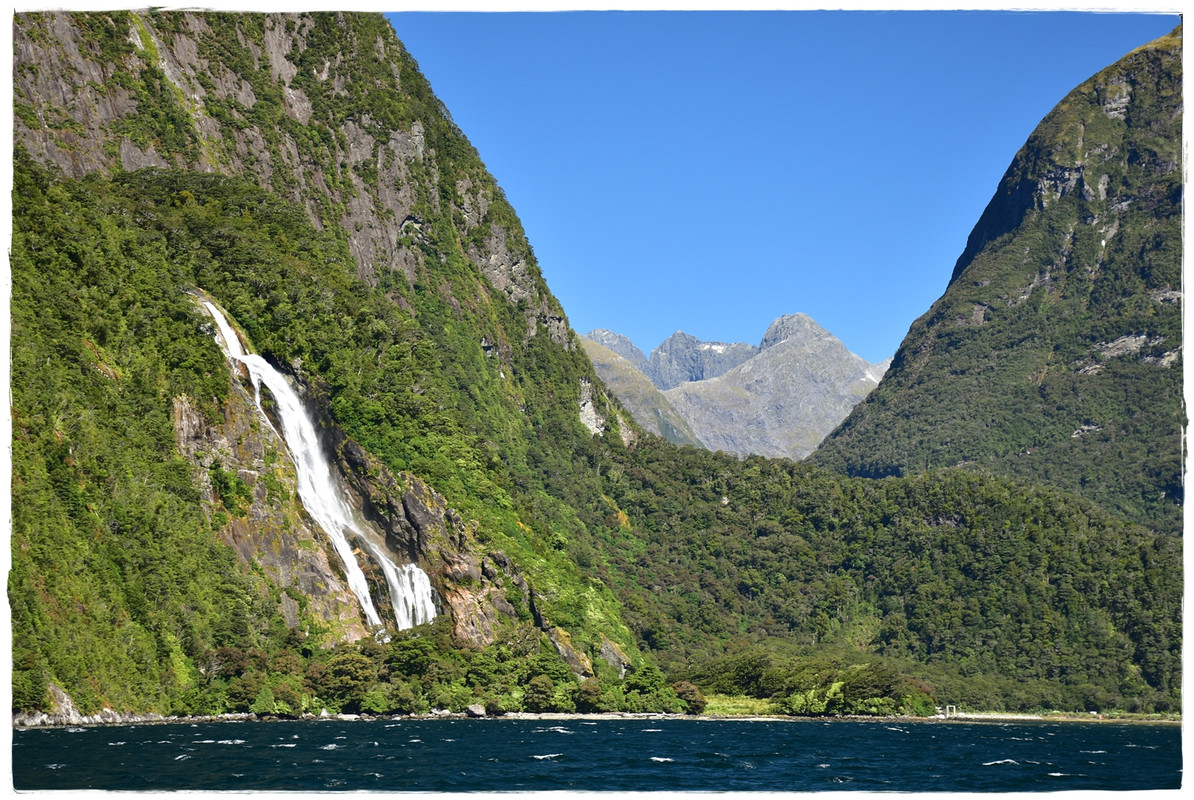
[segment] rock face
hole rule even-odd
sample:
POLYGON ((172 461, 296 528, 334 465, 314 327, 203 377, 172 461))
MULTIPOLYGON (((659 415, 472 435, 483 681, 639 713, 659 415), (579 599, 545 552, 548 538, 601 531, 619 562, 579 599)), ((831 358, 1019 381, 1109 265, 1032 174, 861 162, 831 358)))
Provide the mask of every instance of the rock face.
POLYGON ((607 331, 594 331, 586 336, 586 346, 603 380, 643 426, 674 441, 687 444, 689 435, 706 448, 742 455, 750 454, 797 459, 807 456, 834 427, 877 385, 889 362, 871 364, 847 350, 842 343, 804 314, 779 317, 767 330, 758 346, 703 342, 687 334, 677 333, 653 352, 647 368, 660 377, 655 386, 674 381, 681 375, 692 376, 654 396, 644 388, 644 375, 635 380, 630 361, 616 357, 594 339, 613 343, 626 352, 630 340, 607 331))
POLYGON ((971 234, 942 296, 911 327, 882 383, 826 441, 811 460, 824 466, 863 476, 899 475, 934 467, 969 467, 1048 483, 1082 495, 1163 531, 1181 532, 1184 406, 1180 365, 1182 354, 1182 33, 1180 29, 1130 53, 1071 92, 1040 123, 1013 160, 971 234))
MULTIPOLYGON (((343 573, 320 530, 313 525, 296 498, 296 475, 286 445, 270 426, 261 424, 253 398, 237 379, 233 381, 222 424, 208 426, 186 395, 174 397, 174 423, 176 440, 180 453, 201 468, 203 504, 209 515, 224 507, 213 487, 213 471, 235 474, 249 488, 252 498, 242 514, 224 514, 227 521, 219 533, 245 564, 258 564, 270 579, 283 589, 293 589, 311 598, 308 608, 313 617, 332 627, 334 639, 354 641, 368 635, 357 600, 343 580, 343 573)), ((287 593, 282 593, 282 613, 289 627, 299 627, 297 606, 287 593)))
MULTIPOLYGON (((312 42, 326 43, 326 28, 311 15, 268 14, 251 16, 122 12, 88 18, 63 12, 19 14, 14 18, 14 141, 40 162, 57 165, 67 177, 152 167, 172 167, 245 176, 304 206, 316 227, 342 227, 360 278, 374 285, 398 274, 407 281, 430 280, 426 252, 435 249, 423 207, 450 211, 460 223, 468 257, 501 298, 523 310, 528 338, 541 329, 560 345, 574 347, 574 336, 529 253, 521 228, 495 223, 492 211, 501 189, 483 172, 456 180, 449 209, 440 209, 439 172, 429 130, 419 118, 394 124, 392 107, 354 108, 342 120, 333 107, 344 108, 364 68, 388 61, 384 74, 370 80, 396 79, 399 88, 431 106, 439 104, 384 20, 374 30, 371 17, 333 14, 343 50, 327 55, 311 53, 312 42), (224 39, 247 51, 248 60, 228 61, 224 39), (174 137, 157 137, 155 127, 163 114, 172 120, 174 137)), ((375 92, 378 98, 395 95, 393 86, 375 92)))
POLYGON ((396 475, 356 443, 334 428, 331 434, 337 459, 351 497, 355 498, 364 518, 382 531, 389 550, 422 567, 428 574, 439 602, 438 612, 451 614, 456 641, 480 648, 495 641, 503 623, 520 621, 520 615, 508 598, 520 597, 522 607, 535 607, 531 586, 518 568, 501 551, 488 551, 476 541, 477 523, 465 521, 441 496, 417 476, 406 472, 396 475))
POLYGON ((753 357, 759 351, 756 347, 743 343, 704 342, 691 335, 678 331, 651 352, 648 375, 656 386, 663 390, 674 388, 682 383, 705 380, 716 377, 753 357))
MULTIPOLYGON (((220 425, 209 425, 185 395, 173 398, 175 439, 178 451, 202 469, 201 495, 208 515, 222 510, 227 521, 218 532, 246 565, 256 565, 280 589, 296 591, 307 598, 306 612, 329 628, 331 641, 355 641, 369 634, 358 601, 344 580, 344 570, 325 533, 311 521, 298 498, 293 460, 276 420, 266 424, 256 406, 246 371, 240 365, 230 369, 231 389, 220 425), (251 496, 247 505, 231 512, 212 484, 217 473, 233 474, 247 486, 251 496)), ((428 574, 437 600, 437 613, 451 613, 457 640, 480 647, 493 642, 503 621, 516 621, 519 615, 506 597, 511 591, 522 596, 525 605, 533 605, 529 584, 501 552, 484 553, 475 540, 476 523, 467 524, 445 499, 414 474, 395 474, 340 430, 323 406, 326 395, 318 383, 293 380, 305 398, 308 412, 317 417, 339 484, 364 529, 383 540, 395 564, 415 563, 428 574)), ((384 619, 394 622, 382 568, 360 547, 354 551, 384 619)), ((300 627, 298 603, 283 591, 280 610, 290 628, 300 627)))

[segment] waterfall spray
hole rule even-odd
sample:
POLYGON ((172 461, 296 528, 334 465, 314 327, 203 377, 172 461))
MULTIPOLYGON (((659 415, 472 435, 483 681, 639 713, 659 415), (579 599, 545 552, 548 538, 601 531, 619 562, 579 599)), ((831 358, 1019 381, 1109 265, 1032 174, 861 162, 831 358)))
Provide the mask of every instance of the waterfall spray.
POLYGON ((349 537, 354 536, 368 549, 385 574, 398 629, 404 629, 433 620, 435 615, 430 583, 425 573, 414 564, 398 567, 383 549, 371 540, 358 525, 350 508, 343 498, 333 478, 330 463, 323 453, 315 429, 300 399, 283 374, 258 355, 245 352, 239 339, 220 311, 210 302, 204 301, 204 305, 215 321, 219 332, 217 340, 230 360, 244 364, 254 385, 258 410, 268 425, 273 426, 261 405, 260 386, 264 383, 277 403, 283 436, 296 468, 299 496, 304 506, 329 538, 344 566, 350 588, 356 596, 370 625, 381 628, 382 621, 372 601, 364 574, 354 556, 349 537))

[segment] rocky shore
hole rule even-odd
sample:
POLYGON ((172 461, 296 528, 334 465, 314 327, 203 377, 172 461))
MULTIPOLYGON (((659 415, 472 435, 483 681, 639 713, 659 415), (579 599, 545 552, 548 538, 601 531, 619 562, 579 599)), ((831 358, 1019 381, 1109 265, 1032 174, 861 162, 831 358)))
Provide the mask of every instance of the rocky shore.
MULTIPOLYGON (((481 718, 489 716, 481 706, 471 706, 467 711, 458 713, 436 708, 425 714, 401 715, 339 714, 325 710, 318 714, 306 713, 296 717, 254 714, 246 712, 209 715, 168 716, 154 713, 140 714, 129 712, 117 712, 106 708, 96 714, 84 715, 73 709, 51 713, 41 712, 20 712, 13 715, 13 727, 19 729, 38 728, 165 724, 211 722, 261 722, 299 720, 329 720, 346 721, 408 719, 415 720, 481 718)), ((696 718, 691 715, 656 713, 606 713, 592 714, 511 712, 500 715, 504 719, 559 720, 576 719, 663 719, 696 718)), ((706 719, 752 719, 743 717, 702 716, 706 719)))
MULTIPOLYGON (((15 729, 222 722, 261 722, 301 720, 356 721, 407 719, 415 720, 480 718, 489 717, 479 705, 460 713, 437 709, 425 714, 404 715, 334 714, 325 710, 318 714, 307 713, 297 717, 285 717, 247 713, 230 713, 219 715, 169 716, 152 713, 117 712, 106 708, 97 714, 83 715, 72 708, 70 713, 23 712, 14 714, 12 724, 15 729)), ((890 722, 894 720, 917 722, 1047 721, 1052 722, 1116 722, 1181 723, 1181 718, 1153 718, 1106 716, 961 713, 947 717, 818 717, 710 715, 623 712, 595 714, 510 712, 500 715, 501 719, 528 720, 565 720, 674 719, 736 721, 799 721, 890 722)))
MULTIPOLYGON (((95 714, 87 715, 80 713, 68 696, 52 685, 57 710, 51 713, 39 711, 14 713, 12 723, 15 729, 213 722, 242 722, 296 720, 332 720, 343 721, 405 719, 484 718, 490 716, 482 705, 471 705, 462 713, 436 708, 425 714, 405 715, 334 714, 324 709, 319 714, 307 713, 297 717, 284 717, 243 712, 217 715, 178 716, 149 713, 119 712, 106 708, 95 714)), ((1054 714, 1044 715, 961 712, 927 718, 897 717, 817 717, 816 720, 888 722, 894 719, 922 722, 1034 721, 1181 722, 1180 716, 1164 718, 1125 717, 1115 714, 1106 715, 1054 714)), ((813 718, 782 716, 707 714, 698 715, 624 712, 598 713, 509 712, 501 715, 502 719, 556 720, 583 719, 678 719, 760 721, 806 721, 813 718)))

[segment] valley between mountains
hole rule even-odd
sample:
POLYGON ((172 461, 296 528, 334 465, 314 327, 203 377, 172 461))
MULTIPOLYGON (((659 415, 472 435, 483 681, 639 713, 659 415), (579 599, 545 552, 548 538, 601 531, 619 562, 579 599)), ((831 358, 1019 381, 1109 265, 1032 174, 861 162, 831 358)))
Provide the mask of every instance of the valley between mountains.
POLYGON ((966 243, 942 297, 916 321, 890 363, 867 364, 804 314, 775 319, 757 344, 706 342, 678 333, 647 356, 614 332, 577 333, 545 280, 516 212, 385 17, 359 13, 256 14, 147 10, 19 13, 13 17, 13 194, 11 266, 12 524, 8 578, 14 720, 65 721, 75 714, 415 714, 432 712, 701 712, 711 697, 734 696, 772 713, 803 716, 933 714, 938 704, 1017 713, 1051 709, 1173 715, 1181 711, 1185 404, 1182 392, 1182 28, 1137 49, 1077 87, 1028 135, 966 243), (324 475, 328 494, 309 495, 309 474, 324 475))

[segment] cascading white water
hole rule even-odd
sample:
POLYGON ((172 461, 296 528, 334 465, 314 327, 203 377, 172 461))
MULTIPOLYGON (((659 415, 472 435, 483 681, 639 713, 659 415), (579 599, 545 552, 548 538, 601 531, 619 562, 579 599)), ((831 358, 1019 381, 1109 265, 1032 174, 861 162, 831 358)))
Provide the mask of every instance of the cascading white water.
POLYGON ((283 375, 258 355, 245 352, 239 339, 218 308, 208 301, 203 303, 215 321, 220 334, 217 340, 229 358, 246 366, 256 391, 257 406, 267 424, 271 424, 260 404, 260 385, 265 384, 276 401, 285 439, 296 468, 299 496, 304 506, 328 536, 344 565, 350 587, 359 600, 369 623, 380 628, 382 622, 370 595, 365 577, 353 554, 348 535, 355 535, 381 566, 386 577, 398 629, 402 630, 434 620, 435 611, 429 578, 417 565, 409 564, 399 567, 387 555, 357 524, 350 509, 333 480, 330 465, 323 453, 314 427, 300 399, 283 375))

